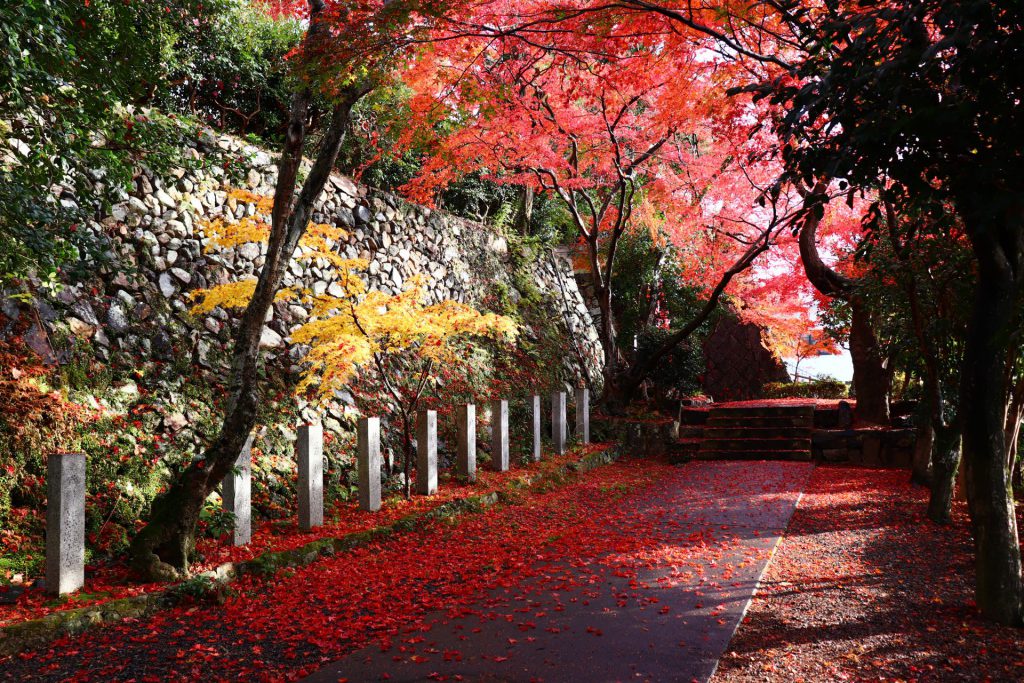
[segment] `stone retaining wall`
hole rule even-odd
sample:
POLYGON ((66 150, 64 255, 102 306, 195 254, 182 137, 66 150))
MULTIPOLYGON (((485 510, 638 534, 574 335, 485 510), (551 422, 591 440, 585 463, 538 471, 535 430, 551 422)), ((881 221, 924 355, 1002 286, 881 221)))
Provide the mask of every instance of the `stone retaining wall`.
MULTIPOLYGON (((243 177, 229 182, 225 168, 211 163, 201 170, 178 170, 165 179, 145 170, 138 174, 134 189, 104 215, 82 227, 108 239, 112 266, 99 265, 94 280, 63 288, 54 301, 37 298, 25 338, 32 348, 52 361, 60 360, 61 348, 52 343, 54 331, 90 341, 99 359, 106 361, 116 352, 144 360, 169 360, 191 351, 193 362, 205 367, 215 366, 217 353, 230 339, 230 314, 218 308, 197 320, 189 316, 189 291, 256 274, 264 262, 266 245, 248 244, 226 252, 206 252, 208 236, 202 227, 205 219, 253 215, 256 207, 227 196, 232 187, 271 196, 277 169, 271 154, 230 137, 206 135, 189 151, 197 162, 215 158, 242 159, 243 177)), ((393 294, 414 274, 427 275, 429 303, 451 299, 479 305, 499 287, 513 304, 525 297, 539 298, 547 313, 567 330, 563 374, 568 385, 578 382, 585 374, 599 384, 601 351, 591 317, 576 285, 569 262, 550 253, 517 253, 510 239, 495 229, 412 204, 336 174, 331 177, 313 220, 343 227, 350 235, 334 248, 347 257, 368 259, 369 269, 365 276, 368 286, 393 294)), ((295 372, 305 349, 285 347, 288 334, 307 318, 308 308, 278 301, 264 329, 261 343, 271 356, 267 366, 295 372)), ((324 263, 292 260, 283 285, 340 294, 324 263)), ((1 338, 27 310, 2 296, 7 327, 0 326, 1 338)))

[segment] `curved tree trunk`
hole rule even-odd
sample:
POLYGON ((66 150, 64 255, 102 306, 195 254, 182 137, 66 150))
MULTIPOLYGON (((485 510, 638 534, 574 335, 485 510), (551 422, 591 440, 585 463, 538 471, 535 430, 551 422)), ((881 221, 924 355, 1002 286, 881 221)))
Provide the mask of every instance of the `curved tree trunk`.
POLYGON ((266 261, 260 273, 256 289, 235 332, 228 408, 218 436, 200 459, 189 465, 164 493, 153 501, 148 524, 133 540, 131 548, 132 564, 136 571, 147 577, 164 579, 187 574, 195 544, 196 525, 204 501, 232 468, 245 442, 255 426, 257 416, 259 367, 261 362, 259 343, 264 322, 295 249, 309 222, 310 214, 330 174, 346 132, 351 108, 366 91, 353 89, 337 106, 315 161, 296 201, 294 196, 306 133, 306 122, 312 95, 307 89, 295 94, 284 150, 278 166, 278 177, 266 261))
POLYGON ((888 397, 891 386, 891 375, 887 369, 871 324, 870 314, 863 302, 854 293, 856 282, 836 272, 821 259, 816 242, 816 231, 823 213, 821 205, 825 192, 826 184, 820 183, 806 196, 805 203, 809 210, 800 231, 799 244, 801 259, 808 279, 815 288, 825 296, 840 298, 850 303, 852 314, 850 337, 850 349, 854 372, 853 382, 856 395, 855 414, 860 421, 876 424, 887 424, 889 420, 889 410, 888 397))

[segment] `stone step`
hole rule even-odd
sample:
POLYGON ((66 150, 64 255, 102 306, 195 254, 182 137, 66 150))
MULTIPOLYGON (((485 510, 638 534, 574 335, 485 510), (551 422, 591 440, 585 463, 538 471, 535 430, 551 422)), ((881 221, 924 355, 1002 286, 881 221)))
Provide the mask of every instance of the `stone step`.
POLYGON ((703 460, 776 460, 799 461, 810 461, 812 457, 809 449, 807 450, 762 450, 740 451, 724 451, 702 450, 695 454, 698 459, 703 460))
POLYGON ((814 410, 813 406, 791 406, 762 405, 758 406, 742 406, 734 407, 730 406, 712 407, 710 411, 711 417, 726 415, 733 417, 806 417, 813 419, 814 410))
POLYGON ((785 451, 806 449, 809 454, 811 450, 811 442, 809 437, 805 438, 734 438, 726 439, 704 438, 701 443, 701 450, 722 451, 758 451, 762 450, 771 451, 781 450, 785 451))
POLYGON ((756 427, 787 428, 796 427, 809 429, 813 428, 813 416, 809 417, 798 416, 794 417, 788 416, 747 416, 711 415, 705 424, 706 427, 756 427))
POLYGON ((804 438, 811 439, 813 432, 810 427, 766 427, 734 426, 709 426, 702 429, 701 437, 713 439, 732 438, 804 438))
POLYGON ((680 439, 701 438, 704 434, 704 427, 698 426, 680 426, 678 435, 680 439))
POLYGON ((679 412, 679 421, 681 425, 702 425, 708 420, 710 412, 708 409, 686 407, 682 407, 679 412))

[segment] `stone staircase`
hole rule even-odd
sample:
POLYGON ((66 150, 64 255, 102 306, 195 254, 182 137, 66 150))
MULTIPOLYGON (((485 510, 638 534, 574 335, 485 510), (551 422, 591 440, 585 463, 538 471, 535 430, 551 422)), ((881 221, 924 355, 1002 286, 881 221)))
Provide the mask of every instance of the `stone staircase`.
POLYGON ((765 405, 761 406, 725 406, 711 406, 702 425, 680 426, 679 449, 698 459, 713 460, 789 460, 810 461, 812 456, 811 444, 814 425, 814 408, 810 406, 765 405))

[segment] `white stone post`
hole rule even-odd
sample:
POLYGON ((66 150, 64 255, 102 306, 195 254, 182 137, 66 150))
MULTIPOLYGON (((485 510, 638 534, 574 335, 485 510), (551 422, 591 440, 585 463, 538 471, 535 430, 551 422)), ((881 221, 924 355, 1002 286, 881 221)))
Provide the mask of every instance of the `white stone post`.
POLYGON ((323 427, 319 424, 308 424, 299 426, 297 439, 299 527, 305 531, 323 525, 324 515, 323 471, 323 427))
POLYGON ((561 391, 552 392, 551 399, 551 417, 552 439, 555 451, 559 455, 564 454, 566 450, 567 432, 566 403, 566 393, 561 391))
POLYGON ((458 439, 457 466, 457 473, 459 477, 468 482, 472 483, 476 481, 476 413, 474 403, 458 405, 456 414, 458 439))
POLYGON ((236 546, 243 546, 251 541, 251 449, 254 438, 250 433, 234 463, 233 471, 228 472, 223 482, 223 508, 234 515, 234 528, 232 534, 232 543, 236 546))
POLYGON ((509 443, 508 420, 508 400, 497 399, 492 402, 491 429, 491 466, 496 471, 503 472, 509 470, 509 443))
POLYGON ((532 459, 536 462, 541 460, 542 454, 542 407, 540 394, 531 396, 532 412, 532 459))
POLYGON ((576 388, 576 433, 577 437, 581 443, 586 444, 590 443, 590 411, 589 390, 586 388, 576 388))
POLYGON ((85 529, 85 508, 86 468, 85 455, 81 453, 58 453, 48 456, 47 475, 46 545, 45 563, 46 567, 45 585, 47 594, 58 595, 74 592, 84 585, 85 529))
POLYGON ((358 439, 358 446, 357 465, 358 469, 360 509, 372 512, 378 511, 381 507, 381 465, 380 442, 380 423, 379 418, 373 417, 359 418, 357 427, 358 439))
POLYGON ((416 486, 417 493, 421 495, 434 495, 437 491, 438 485, 437 462, 437 412, 433 410, 419 410, 417 416, 417 463, 416 486))

